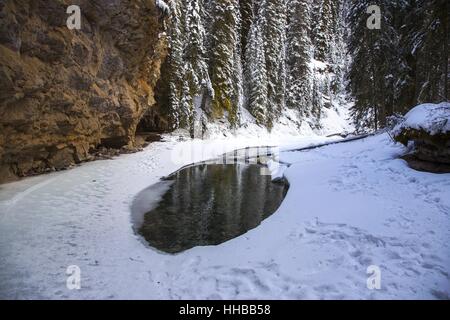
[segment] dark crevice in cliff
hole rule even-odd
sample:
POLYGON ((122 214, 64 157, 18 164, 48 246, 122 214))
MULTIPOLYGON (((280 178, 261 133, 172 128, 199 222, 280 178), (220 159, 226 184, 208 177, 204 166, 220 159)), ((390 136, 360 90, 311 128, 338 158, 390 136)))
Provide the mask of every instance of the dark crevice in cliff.
POLYGON ((124 136, 120 137, 121 136, 117 137, 113 137, 105 138, 101 139, 101 141, 98 147, 98 149, 102 148, 115 149, 119 149, 127 145, 128 143, 128 137, 124 136))
POLYGON ((166 131, 166 124, 165 120, 161 117, 158 111, 153 108, 151 108, 143 115, 137 126, 136 132, 136 136, 142 133, 152 132, 157 133, 162 133, 166 131))

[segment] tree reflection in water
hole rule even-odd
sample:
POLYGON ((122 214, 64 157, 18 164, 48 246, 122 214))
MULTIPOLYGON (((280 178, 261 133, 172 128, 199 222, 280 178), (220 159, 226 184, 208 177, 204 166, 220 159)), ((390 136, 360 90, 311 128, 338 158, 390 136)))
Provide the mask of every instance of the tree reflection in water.
POLYGON ((155 208, 145 214, 139 232, 148 242, 152 246, 162 251, 170 253, 177 253, 196 246, 216 245, 238 236, 257 226, 266 218, 276 211, 287 193, 288 184, 284 181, 273 183, 270 176, 260 174, 261 166, 253 164, 203 164, 182 169, 170 177, 174 182, 155 208))

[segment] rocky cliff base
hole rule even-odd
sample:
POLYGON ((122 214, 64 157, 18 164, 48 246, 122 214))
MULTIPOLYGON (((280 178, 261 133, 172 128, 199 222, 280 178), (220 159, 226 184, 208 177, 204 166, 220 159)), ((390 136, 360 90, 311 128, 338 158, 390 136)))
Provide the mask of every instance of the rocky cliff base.
POLYGON ((450 173, 450 133, 430 135, 430 133, 423 130, 406 130, 400 134, 402 135, 397 136, 397 140, 408 146, 408 142, 413 142, 414 146, 414 151, 410 154, 404 156, 403 159, 406 160, 411 167, 417 170, 438 173, 450 173))

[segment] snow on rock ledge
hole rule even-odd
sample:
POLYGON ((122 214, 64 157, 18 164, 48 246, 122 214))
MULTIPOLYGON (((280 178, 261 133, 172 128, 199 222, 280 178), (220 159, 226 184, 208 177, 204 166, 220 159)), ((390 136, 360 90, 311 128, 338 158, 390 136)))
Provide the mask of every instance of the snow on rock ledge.
POLYGON ((432 135, 450 132, 450 103, 446 102, 438 104, 427 103, 416 106, 406 114, 403 121, 395 127, 394 131, 395 135, 399 134, 405 130, 416 130, 420 131, 422 130, 432 135))
POLYGON ((422 104, 417 106, 407 113, 402 121, 393 129, 393 133, 395 140, 407 146, 410 142, 414 142, 415 151, 413 155, 416 160, 442 164, 450 165, 450 103, 444 102, 438 104, 422 104))

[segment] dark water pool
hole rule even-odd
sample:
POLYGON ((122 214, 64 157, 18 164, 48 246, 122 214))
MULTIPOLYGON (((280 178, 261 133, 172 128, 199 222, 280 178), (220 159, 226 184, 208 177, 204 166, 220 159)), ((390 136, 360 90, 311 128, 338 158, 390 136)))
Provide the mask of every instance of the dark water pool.
POLYGON ((177 253, 196 246, 211 245, 216 245, 238 236, 257 226, 266 218, 276 211, 286 194, 288 187, 286 181, 271 182, 271 175, 264 175, 260 174, 263 167, 255 164, 205 164, 189 167, 179 171, 160 183, 162 192, 158 202, 153 204, 152 209, 145 213, 140 220, 137 230, 151 246, 168 253, 177 253))

